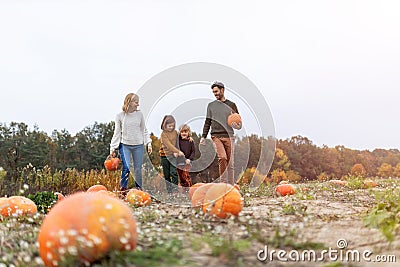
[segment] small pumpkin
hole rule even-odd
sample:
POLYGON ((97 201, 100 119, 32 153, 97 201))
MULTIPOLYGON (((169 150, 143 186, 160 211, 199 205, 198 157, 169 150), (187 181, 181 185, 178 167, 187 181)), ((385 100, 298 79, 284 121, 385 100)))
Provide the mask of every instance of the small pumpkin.
POLYGON ((374 181, 370 179, 366 179, 365 181, 364 179, 363 186, 365 188, 369 188, 378 186, 376 185, 378 184, 374 181))
POLYGON ((57 196, 57 201, 60 201, 66 198, 65 197, 62 193, 57 192, 53 193, 57 196))
POLYGON ((80 192, 69 196, 62 201, 57 203, 50 211, 43 221, 40 230, 38 238, 39 248, 39 254, 43 261, 45 266, 58 266, 66 258, 78 261, 83 264, 87 265, 105 256, 108 252, 113 250, 126 251, 134 250, 137 243, 137 233, 136 222, 131 208, 119 199, 98 193, 92 193, 80 192))
POLYGON ((135 206, 145 206, 150 205, 151 201, 151 197, 150 194, 144 191, 137 189, 130 189, 126 196, 126 200, 131 204, 135 206))
POLYGON ((98 185, 94 185, 90 187, 87 191, 88 192, 97 192, 103 190, 107 191, 107 189, 104 185, 96 184, 98 185))
POLYGON ((295 193, 295 189, 293 185, 291 184, 280 184, 275 187, 275 193, 279 196, 293 195, 295 193))
POLYGON ((213 184, 214 183, 207 183, 198 187, 194 192, 192 196, 191 201, 192 207, 200 207, 203 205, 203 201, 207 191, 213 184))
POLYGON ((33 215, 37 213, 37 207, 35 203, 30 199, 22 196, 12 196, 8 198, 1 198, 0 203, 0 214, 5 217, 14 216, 33 215))
POLYGON ((192 199, 192 197, 194 193, 200 186, 204 185, 204 183, 195 183, 197 184, 193 184, 189 189, 188 194, 189 199, 192 199))
POLYGON ((347 181, 335 179, 331 179, 333 180, 329 180, 329 183, 333 185, 340 186, 345 186, 347 183, 347 181))
POLYGON ((203 212, 206 213, 212 214, 220 218, 226 218, 230 214, 237 216, 242 211, 243 205, 242 197, 239 191, 230 184, 224 183, 215 183, 208 189, 205 195, 203 202, 203 212))
POLYGON ((234 122, 238 124, 241 124, 242 122, 241 116, 237 113, 233 113, 229 115, 228 118, 228 125, 231 126, 232 126, 233 121, 234 122))
POLYGON ((114 171, 118 169, 120 165, 120 159, 116 157, 107 157, 107 158, 104 162, 104 164, 105 168, 109 171, 114 171))

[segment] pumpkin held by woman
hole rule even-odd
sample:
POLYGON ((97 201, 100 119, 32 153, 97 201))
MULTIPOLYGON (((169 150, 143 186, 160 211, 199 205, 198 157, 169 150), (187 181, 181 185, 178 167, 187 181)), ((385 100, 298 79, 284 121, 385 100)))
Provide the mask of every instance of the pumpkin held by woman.
POLYGON ((116 157, 109 157, 105 160, 104 164, 105 168, 109 171, 114 171, 118 169, 120 165, 120 159, 116 157))

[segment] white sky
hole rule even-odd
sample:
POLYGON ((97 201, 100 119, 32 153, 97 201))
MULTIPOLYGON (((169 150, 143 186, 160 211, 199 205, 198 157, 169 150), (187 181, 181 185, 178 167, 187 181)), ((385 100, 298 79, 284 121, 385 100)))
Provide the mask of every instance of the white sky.
POLYGON ((343 145, 353 149, 400 148, 400 127, 398 123, 400 111, 400 1, 339 0, 331 1, 146 1, 46 1, 0 0, 0 87, 1 91, 0 122, 8 124, 12 121, 25 122, 32 128, 35 123, 45 132, 66 129, 73 134, 96 122, 108 122, 113 120, 128 92, 135 92, 144 82, 165 69, 185 63, 202 61, 222 64, 240 71, 256 84, 267 100, 274 118, 276 137, 285 139, 298 134, 305 136, 318 145, 343 145))

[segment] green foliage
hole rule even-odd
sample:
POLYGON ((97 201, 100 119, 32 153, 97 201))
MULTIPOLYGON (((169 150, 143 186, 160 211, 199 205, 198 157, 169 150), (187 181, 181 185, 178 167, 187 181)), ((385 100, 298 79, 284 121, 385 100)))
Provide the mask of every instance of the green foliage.
POLYGON ((276 227, 275 230, 274 235, 269 239, 268 244, 274 247, 282 249, 287 248, 291 248, 300 250, 303 249, 321 249, 325 248, 324 244, 316 242, 296 242, 297 239, 298 241, 298 235, 296 230, 294 229, 290 229, 286 231, 282 230, 278 227, 276 227))
POLYGON ((144 250, 138 247, 135 251, 126 252, 120 251, 122 252, 115 251, 111 253, 104 259, 99 264, 95 264, 92 266, 118 266, 118 264, 122 264, 124 266, 129 266, 132 264, 139 267, 154 266, 172 266, 180 264, 183 252, 183 242, 175 238, 171 238, 171 239, 163 241, 158 241, 153 244, 144 250))
POLYGON ((285 215, 293 215, 298 214, 303 216, 306 215, 307 206, 301 203, 288 203, 283 206, 281 213, 285 215))
POLYGON ((221 238, 223 237, 207 234, 200 239, 207 244, 211 248, 211 252, 213 256, 222 256, 226 259, 228 260, 232 260, 237 257, 240 253, 246 250, 250 247, 251 244, 249 240, 232 240, 221 238))
POLYGON ((360 189, 364 188, 364 180, 365 180, 362 176, 354 175, 348 175, 350 176, 345 176, 345 180, 347 181, 346 186, 347 187, 354 190, 355 189, 360 189))
POLYGON ((365 225, 370 227, 379 229, 389 242, 393 242, 395 235, 399 233, 400 225, 400 219, 398 215, 400 212, 400 189, 396 188, 394 189, 381 192, 375 192, 378 203, 363 219, 365 225))
POLYGON ((36 205, 38 209, 38 211, 44 213, 48 213, 48 212, 53 205, 57 202, 57 196, 53 193, 55 192, 49 192, 45 191, 43 192, 38 192, 33 195, 34 194, 29 194, 27 197, 33 201, 36 205))

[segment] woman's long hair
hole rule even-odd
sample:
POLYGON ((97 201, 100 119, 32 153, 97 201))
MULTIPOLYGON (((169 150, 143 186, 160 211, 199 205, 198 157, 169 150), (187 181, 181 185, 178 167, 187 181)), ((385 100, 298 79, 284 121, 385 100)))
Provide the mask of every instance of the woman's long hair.
POLYGON ((130 93, 126 95, 123 106, 122 107, 123 112, 127 113, 129 108, 130 103, 135 101, 139 101, 139 96, 133 93, 130 93))

